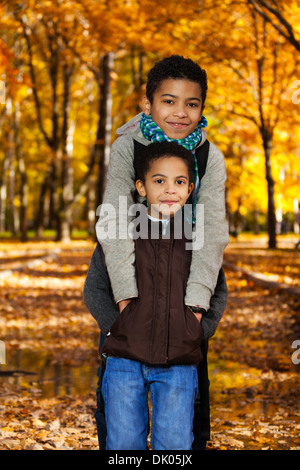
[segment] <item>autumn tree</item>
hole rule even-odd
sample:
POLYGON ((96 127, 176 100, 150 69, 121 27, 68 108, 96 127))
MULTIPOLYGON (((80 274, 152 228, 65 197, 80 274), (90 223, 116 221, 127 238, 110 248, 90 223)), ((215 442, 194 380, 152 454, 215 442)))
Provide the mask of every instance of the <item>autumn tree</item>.
MULTIPOLYGON (((218 16, 215 20, 214 26, 215 32, 211 29, 211 41, 207 45, 207 52, 216 64, 210 66, 209 74, 214 85, 212 101, 215 105, 213 112, 221 121, 223 126, 227 124, 230 127, 237 124, 240 120, 244 121, 244 125, 257 130, 260 137, 265 163, 265 174, 268 192, 268 223, 269 247, 276 247, 276 225, 274 191, 275 184, 272 169, 272 153, 277 136, 276 132, 284 122, 283 116, 293 115, 294 111, 291 107, 290 87, 296 75, 298 61, 291 48, 271 25, 253 9, 242 6, 236 7, 236 3, 232 1, 232 12, 228 15, 228 5, 218 3, 218 16)), ((257 137, 253 138, 253 150, 257 148, 257 137)), ((212 2, 215 7, 217 2, 212 2)))
MULTIPOLYGON (((22 239, 26 240, 27 229, 28 189, 24 158, 21 147, 19 133, 20 103, 26 89, 26 77, 23 76, 23 70, 18 55, 20 44, 16 31, 9 36, 5 32, 0 40, 0 55, 1 59, 0 66, 0 93, 1 97, 0 104, 0 128, 1 144, 0 148, 3 152, 3 156, 0 177, 0 231, 4 231, 7 228, 16 235, 20 227, 22 239), (19 187, 20 189, 20 203, 16 206, 16 195, 19 187), (18 182, 18 175, 20 179, 18 182)), ((1 16, 4 14, 4 8, 0 7, 1 16)), ((13 23, 9 24, 10 28, 13 23)))
MULTIPOLYGON (((25 5, 18 5, 13 14, 22 27, 22 34, 27 48, 29 73, 31 78, 33 95, 39 128, 49 148, 50 160, 49 165, 42 188, 41 196, 45 195, 46 190, 50 191, 52 213, 51 217, 57 230, 57 239, 69 239, 70 216, 66 209, 65 204, 72 196, 72 175, 70 161, 71 157, 67 151, 66 144, 67 140, 70 99, 70 82, 74 67, 74 62, 65 53, 62 38, 62 30, 63 26, 58 19, 55 5, 58 9, 58 2, 50 8, 44 5, 36 6, 37 10, 34 15, 30 12, 24 12, 25 5), (42 92, 43 83, 48 78, 51 88, 42 92), (51 128, 49 128, 48 122, 51 122, 51 128), (48 93, 49 103, 46 98, 48 93), (57 191, 60 186, 62 191, 57 191), (39 67, 35 66, 38 62, 39 67)), ((41 208, 44 204, 44 197, 41 197, 41 208)))
MULTIPOLYGON (((99 54, 97 68, 92 68, 99 90, 98 125, 87 174, 77 188, 78 192, 74 194, 74 168, 72 162, 72 141, 76 123, 76 118, 70 120, 74 100, 71 96, 72 78, 83 72, 82 63, 78 54, 73 51, 83 50, 83 42, 78 47, 77 43, 83 36, 84 31, 82 11, 74 9, 76 2, 39 2, 30 1, 11 5, 11 14, 15 19, 19 33, 23 40, 27 54, 23 56, 25 66, 31 79, 31 86, 39 129, 49 150, 49 162, 41 188, 39 208, 37 212, 36 225, 38 231, 44 226, 45 214, 45 202, 48 193, 49 203, 50 221, 57 230, 57 239, 69 241, 72 219, 72 211, 74 206, 89 187, 88 181, 94 169, 94 164, 97 159, 97 155, 104 145, 102 138, 106 131, 106 109, 108 84, 110 71, 108 60, 109 54, 99 54)), ((100 167, 102 160, 98 159, 100 167)), ((104 172, 100 170, 101 178, 104 172)), ((103 188, 98 192, 102 194, 103 188)))

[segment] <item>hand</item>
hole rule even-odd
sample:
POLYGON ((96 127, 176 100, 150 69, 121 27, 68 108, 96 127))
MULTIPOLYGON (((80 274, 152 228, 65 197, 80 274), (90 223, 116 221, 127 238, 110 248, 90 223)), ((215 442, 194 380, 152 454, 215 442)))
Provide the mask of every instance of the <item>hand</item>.
POLYGON ((131 301, 133 299, 127 299, 120 301, 118 304, 120 312, 121 313, 124 309, 131 301))
POLYGON ((197 310, 200 310, 200 312, 195 311, 197 312, 195 312, 189 305, 188 307, 189 309, 194 315, 200 324, 202 317, 203 313, 202 315, 201 310, 203 311, 205 310, 200 308, 197 310))
POLYGON ((202 314, 201 313, 197 313, 193 312, 193 314, 194 314, 196 318, 199 322, 200 323, 202 318, 202 314))

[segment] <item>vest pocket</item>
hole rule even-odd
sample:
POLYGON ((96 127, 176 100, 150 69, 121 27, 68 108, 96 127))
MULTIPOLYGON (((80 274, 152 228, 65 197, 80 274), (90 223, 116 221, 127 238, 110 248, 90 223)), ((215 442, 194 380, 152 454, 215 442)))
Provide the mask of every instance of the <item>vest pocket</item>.
POLYGON ((203 358, 201 350, 201 344, 203 340, 203 331, 202 326, 194 314, 189 308, 185 306, 185 310, 186 332, 185 341, 184 341, 189 348, 189 352, 186 357, 190 356, 191 362, 196 364, 202 361, 203 358))
POLYGON ((138 298, 133 298, 127 306, 123 310, 115 322, 112 326, 110 330, 111 335, 112 335, 116 338, 122 339, 127 336, 131 329, 133 323, 134 313, 138 304, 138 298))
POLYGON ((203 335, 201 324, 187 306, 182 306, 182 308, 175 309, 171 309, 169 338, 168 357, 170 363, 185 364, 198 364, 202 359, 201 346, 203 335))
POLYGON ((185 306, 185 311, 186 331, 188 336, 193 342, 193 340, 199 342, 199 348, 200 346, 200 342, 202 341, 203 337, 203 332, 201 322, 200 320, 200 323, 194 314, 190 309, 189 307, 185 306))

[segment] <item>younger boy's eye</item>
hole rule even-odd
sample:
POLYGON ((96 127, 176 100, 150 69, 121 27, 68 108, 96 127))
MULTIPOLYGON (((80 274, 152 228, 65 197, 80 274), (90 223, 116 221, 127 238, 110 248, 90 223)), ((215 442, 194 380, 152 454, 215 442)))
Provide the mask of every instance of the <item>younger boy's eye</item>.
POLYGON ((162 184, 163 182, 163 180, 161 179, 156 179, 155 182, 159 184, 162 184))

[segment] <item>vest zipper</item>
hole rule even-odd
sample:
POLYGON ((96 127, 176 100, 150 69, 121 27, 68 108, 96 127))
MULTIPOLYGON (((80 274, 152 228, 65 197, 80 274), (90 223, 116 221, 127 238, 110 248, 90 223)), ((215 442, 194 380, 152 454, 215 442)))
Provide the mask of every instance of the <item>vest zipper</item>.
MULTIPOLYGON (((152 331, 151 335, 150 354, 150 360, 152 363, 153 357, 153 349, 154 337, 155 327, 156 315, 157 295, 157 284, 155 281, 154 286, 154 291, 153 300, 154 298, 153 307, 153 312, 152 331)), ((154 250, 155 256, 155 275, 156 277, 157 269, 157 262, 158 257, 157 254, 156 249, 154 250)))
POLYGON ((172 233, 170 236, 169 250, 168 257, 169 261, 168 266, 168 273, 167 284, 168 290, 167 294, 166 321, 166 335, 165 342, 166 346, 165 353, 166 362, 168 362, 169 336, 169 332, 170 310, 170 303, 171 287, 171 283, 172 261, 172 257, 171 255, 173 251, 174 238, 172 233))

